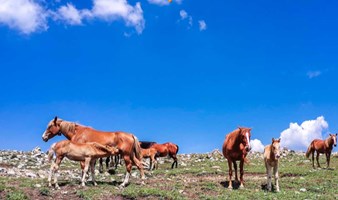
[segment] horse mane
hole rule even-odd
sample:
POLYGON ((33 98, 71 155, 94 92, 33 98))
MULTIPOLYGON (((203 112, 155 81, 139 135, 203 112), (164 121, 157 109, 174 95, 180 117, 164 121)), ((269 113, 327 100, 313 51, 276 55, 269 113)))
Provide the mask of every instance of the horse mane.
POLYGON ((156 144, 156 142, 142 141, 140 141, 140 144, 141 148, 146 149, 150 148, 153 144, 156 144))
POLYGON ((62 120, 62 119, 57 120, 60 121, 60 131, 64 133, 70 132, 74 133, 75 131, 76 123, 62 120))

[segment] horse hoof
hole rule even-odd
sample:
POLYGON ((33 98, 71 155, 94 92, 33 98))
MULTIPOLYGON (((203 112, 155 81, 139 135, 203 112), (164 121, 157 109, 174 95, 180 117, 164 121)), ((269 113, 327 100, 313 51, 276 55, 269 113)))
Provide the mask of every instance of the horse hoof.
POLYGON ((244 189, 244 185, 242 183, 239 188, 242 189, 244 189))

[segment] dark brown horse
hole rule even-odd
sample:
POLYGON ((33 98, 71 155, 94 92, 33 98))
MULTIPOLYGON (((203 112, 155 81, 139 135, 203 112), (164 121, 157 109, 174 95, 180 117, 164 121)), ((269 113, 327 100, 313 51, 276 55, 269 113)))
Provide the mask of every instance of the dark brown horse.
POLYGON ((251 150, 250 143, 251 132, 251 128, 249 128, 239 127, 239 128, 228 134, 225 139, 222 149, 224 157, 228 160, 229 172, 229 184, 228 188, 231 189, 233 188, 231 178, 232 180, 232 164, 234 165, 235 173, 235 179, 238 183, 237 169, 237 165, 236 161, 240 161, 240 187, 242 188, 244 187, 243 182, 244 184, 243 177, 244 172, 243 168, 247 153, 251 150))
POLYGON ((164 157, 168 156, 174 160, 174 162, 172 164, 171 168, 174 168, 174 164, 175 165, 177 169, 178 162, 177 159, 177 154, 179 150, 179 146, 173 143, 169 142, 161 144, 154 143, 156 144, 151 145, 151 147, 157 150, 157 157, 164 157))
POLYGON ((139 142, 137 138, 133 135, 128 133, 122 132, 105 132, 96 130, 92 128, 77 124, 73 122, 65 121, 56 117, 49 122, 45 131, 42 136, 43 141, 47 142, 48 140, 56 135, 60 135, 63 134, 67 139, 77 143, 96 142, 103 145, 113 146, 119 149, 119 152, 124 159, 127 172, 124 180, 120 187, 125 187, 128 183, 133 163, 135 165, 136 165, 140 172, 141 178, 145 178, 144 177, 143 167, 141 161, 141 152, 139 142))
POLYGON ((320 168, 319 159, 320 152, 321 153, 325 153, 327 162, 327 168, 329 168, 330 160, 330 156, 334 145, 336 148, 337 142, 337 133, 335 134, 329 134, 329 136, 326 140, 314 139, 309 146, 306 153, 306 157, 309 158, 310 154, 312 154, 312 160, 313 168, 315 168, 314 163, 314 154, 316 151, 316 158, 318 167, 320 168))

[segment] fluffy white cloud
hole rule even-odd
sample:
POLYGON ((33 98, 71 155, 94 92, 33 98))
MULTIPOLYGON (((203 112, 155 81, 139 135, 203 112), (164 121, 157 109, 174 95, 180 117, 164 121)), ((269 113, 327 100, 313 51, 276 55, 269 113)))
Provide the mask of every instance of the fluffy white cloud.
POLYGON ((252 147, 251 151, 256 152, 263 152, 264 150, 264 146, 261 141, 257 139, 254 139, 250 141, 251 149, 252 147))
POLYGON ((70 25, 81 25, 85 19, 100 19, 109 22, 119 20, 123 20, 127 26, 134 27, 139 35, 144 30, 145 22, 143 15, 143 11, 140 3, 136 3, 136 5, 132 6, 125 0, 93 0, 93 7, 90 9, 86 9, 78 10, 73 4, 69 3, 60 7, 55 11, 45 9, 37 2, 42 2, 35 0, 0 0, 0 24, 4 24, 23 33, 28 34, 41 30, 45 30, 48 28, 47 23, 48 16, 54 20, 58 20, 70 25))
POLYGON ((202 31, 206 30, 207 28, 206 22, 204 20, 200 20, 198 21, 199 25, 199 30, 202 31))
POLYGON ((32 0, 0 0, 0 23, 8 26, 11 28, 16 29, 25 34, 29 34, 33 32, 45 30, 48 28, 47 23, 47 19, 48 15, 46 10, 40 5, 36 2, 32 0))
POLYGON ((135 27, 135 28, 138 33, 142 33, 143 30, 145 25, 145 21, 143 17, 143 11, 139 2, 133 7, 125 0, 94 0, 94 5, 92 11, 92 16, 95 17, 108 21, 114 21, 120 18, 121 18, 126 22, 127 26, 131 26, 135 27))
POLYGON ((311 71, 307 72, 307 74, 308 78, 312 79, 313 78, 320 76, 322 72, 320 71, 311 71))
POLYGON ((281 137, 281 146, 284 147, 295 150, 306 150, 306 149, 313 139, 321 139, 322 137, 322 131, 328 128, 328 124, 325 120, 323 116, 321 116, 316 118, 318 119, 305 121, 300 125, 296 123, 290 123, 290 125, 288 129, 284 130, 281 134, 280 139, 281 137))
POLYGON ((57 19, 59 19, 63 20, 67 23, 71 25, 80 25, 82 24, 83 12, 80 11, 75 8, 72 4, 68 3, 67 4, 66 6, 61 6, 58 10, 56 14, 55 14, 57 19))

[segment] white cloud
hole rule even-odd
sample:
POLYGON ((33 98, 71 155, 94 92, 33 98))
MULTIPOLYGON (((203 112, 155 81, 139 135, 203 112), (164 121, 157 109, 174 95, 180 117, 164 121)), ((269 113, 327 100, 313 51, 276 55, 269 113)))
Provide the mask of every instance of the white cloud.
POLYGON ((171 3, 167 0, 149 0, 147 1, 151 4, 159 5, 160 6, 168 5, 171 3))
POLYGON ((306 149, 313 139, 321 139, 322 137, 322 131, 328 128, 328 124, 325 120, 323 116, 321 116, 316 118, 318 119, 305 121, 300 125, 296 123, 290 123, 290 125, 288 129, 284 130, 281 134, 280 139, 281 137, 281 146, 284 147, 295 150, 306 150, 306 149))
POLYGON ((206 30, 207 28, 206 22, 204 20, 200 20, 198 21, 199 25, 199 30, 202 31, 206 30))
POLYGON ((177 2, 175 3, 180 4, 182 3, 182 0, 174 0, 171 2, 168 1, 170 0, 149 0, 147 1, 151 4, 159 5, 160 6, 164 6, 168 5, 173 2, 177 2))
POLYGON ((321 71, 311 71, 307 72, 308 79, 309 78, 311 79, 319 76, 323 73, 321 71))
POLYGON ((117 20, 121 18, 126 22, 127 26, 131 26, 135 27, 135 28, 138 33, 142 33, 143 30, 145 25, 145 21, 143 17, 143 11, 139 2, 133 7, 125 0, 94 0, 94 5, 92 11, 93 17, 96 17, 104 20, 109 22, 117 20))
POLYGON ((181 20, 183 20, 187 18, 188 17, 188 13, 184 10, 180 10, 180 14, 181 20))
POLYGON ((191 28, 193 24, 193 20, 192 16, 188 15, 188 13, 184 10, 180 10, 180 14, 179 12, 181 18, 180 20, 182 21, 187 19, 188 20, 188 24, 189 24, 188 28, 191 28))
POLYGON ((63 20, 67 23, 71 25, 80 25, 82 24, 82 20, 83 16, 81 11, 77 10, 72 4, 67 3, 67 5, 66 6, 62 6, 58 9, 56 18, 63 20))
POLYGON ((48 16, 47 12, 43 7, 33 0, 0 0, 0 23, 8 26, 13 29, 16 29, 25 34, 29 34, 33 32, 46 30, 48 28, 47 24, 47 20, 46 20, 48 16))
POLYGON ((254 139, 250 141, 251 149, 252 147, 251 151, 256 152, 262 152, 262 154, 264 150, 264 146, 261 141, 257 139, 254 139))

